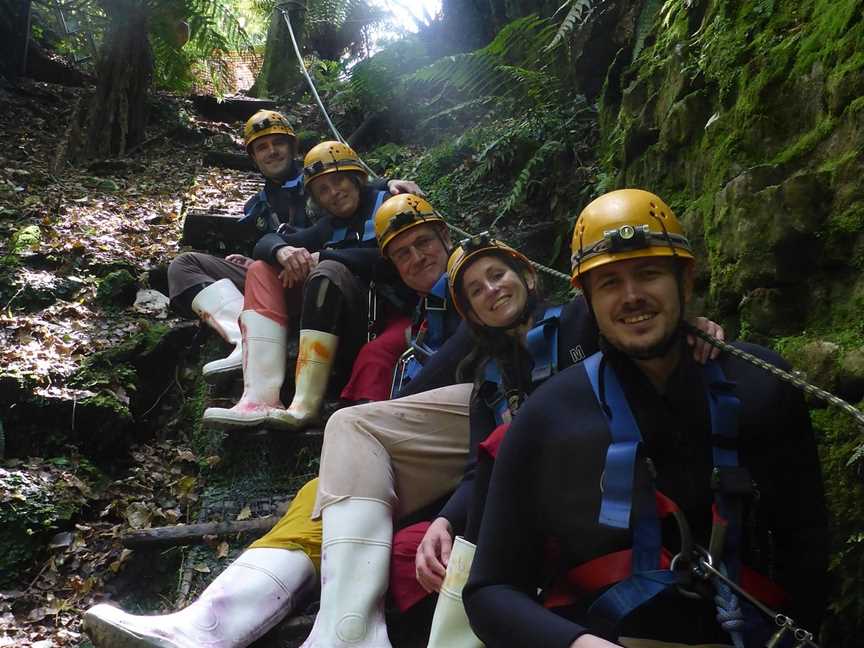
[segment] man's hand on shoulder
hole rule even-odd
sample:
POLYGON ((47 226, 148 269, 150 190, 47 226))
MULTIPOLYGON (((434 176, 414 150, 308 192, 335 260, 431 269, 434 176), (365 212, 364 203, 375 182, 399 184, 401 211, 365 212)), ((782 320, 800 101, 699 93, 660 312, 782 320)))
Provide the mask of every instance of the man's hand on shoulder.
POLYGON ((403 193, 408 193, 423 197, 426 195, 414 181, 395 179, 388 181, 388 191, 393 195, 397 195, 403 193))
MULTIPOLYGON (((693 354, 695 361, 703 365, 710 359, 716 359, 720 353, 720 349, 699 338, 692 334, 687 334, 687 343, 693 348, 693 354)), ((725 341, 725 333, 722 327, 718 324, 704 317, 695 317, 691 323, 698 329, 721 341, 725 341)))
POLYGON ((452 528, 449 521, 443 517, 438 517, 431 524, 418 547, 415 557, 416 578, 422 587, 428 592, 439 591, 443 582, 452 547, 452 528))

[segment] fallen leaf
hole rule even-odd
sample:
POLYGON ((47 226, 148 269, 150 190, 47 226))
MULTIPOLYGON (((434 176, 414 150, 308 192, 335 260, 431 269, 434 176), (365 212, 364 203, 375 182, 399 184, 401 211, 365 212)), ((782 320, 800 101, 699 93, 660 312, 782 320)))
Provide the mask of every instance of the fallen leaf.
POLYGON ((247 504, 240 512, 235 519, 238 521, 248 520, 252 517, 252 513, 250 508, 247 504))

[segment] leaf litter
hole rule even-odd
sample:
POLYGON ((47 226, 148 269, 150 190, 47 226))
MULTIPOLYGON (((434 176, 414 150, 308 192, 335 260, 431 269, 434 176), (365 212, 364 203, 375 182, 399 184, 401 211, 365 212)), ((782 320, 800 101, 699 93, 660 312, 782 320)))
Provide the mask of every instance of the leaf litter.
MULTIPOLYGON (((138 306, 108 312, 95 300, 99 278, 119 267, 139 272, 166 263, 178 254, 183 215, 190 208, 219 212, 245 198, 240 182, 247 174, 199 166, 206 142, 189 143, 164 139, 141 149, 132 160, 111 161, 98 176, 88 169, 67 167, 53 174, 52 161, 68 120, 69 109, 80 90, 23 80, 33 94, 55 98, 51 102, 0 92, 0 308, 0 377, 14 377, 38 395, 74 401, 94 394, 66 383, 90 354, 118 345, 152 321, 170 319, 158 297, 144 294, 138 306)), ((34 458, 0 461, 0 508, 14 506, 41 489, 62 489, 73 501, 75 511, 68 520, 58 520, 40 550, 38 562, 14 589, 0 592, 0 648, 46 648, 82 645, 81 614, 99 599, 104 584, 134 559, 134 552, 122 546, 121 536, 133 529, 193 521, 200 487, 199 468, 217 464, 219 457, 199 457, 175 440, 133 447, 122 476, 106 479, 70 446, 67 456, 57 460, 34 458)), ((222 138, 236 135, 228 125, 202 122, 198 125, 222 138)), ((227 542, 212 543, 217 558, 229 555, 227 542)))

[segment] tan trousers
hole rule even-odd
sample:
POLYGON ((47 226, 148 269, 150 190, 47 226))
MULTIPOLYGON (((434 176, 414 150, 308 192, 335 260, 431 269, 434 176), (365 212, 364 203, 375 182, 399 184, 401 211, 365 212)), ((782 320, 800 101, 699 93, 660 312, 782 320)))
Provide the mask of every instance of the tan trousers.
POLYGON ((728 644, 685 644, 665 642, 648 639, 631 638, 623 637, 618 640, 624 648, 733 648, 728 644))
POLYGON ((389 401, 372 403, 341 409, 331 416, 326 426, 320 465, 318 496, 312 517, 319 518, 322 508, 349 497, 361 497, 378 500, 393 506, 397 517, 408 515, 446 494, 458 485, 464 471, 468 453, 469 437, 469 403, 472 384, 459 384, 389 401))

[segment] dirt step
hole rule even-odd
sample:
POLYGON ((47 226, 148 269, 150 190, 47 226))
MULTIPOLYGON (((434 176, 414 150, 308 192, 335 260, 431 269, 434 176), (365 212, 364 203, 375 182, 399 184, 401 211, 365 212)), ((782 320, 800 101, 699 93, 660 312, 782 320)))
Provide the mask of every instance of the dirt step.
POLYGON ((251 158, 245 154, 222 151, 209 151, 204 156, 202 161, 205 166, 232 169, 244 171, 256 171, 257 169, 251 158))
POLYGON ((275 101, 267 99, 259 99, 240 95, 218 99, 214 96, 208 95, 196 95, 192 97, 192 102, 199 115, 210 120, 228 122, 245 121, 259 110, 264 109, 276 110, 277 105, 275 101))

